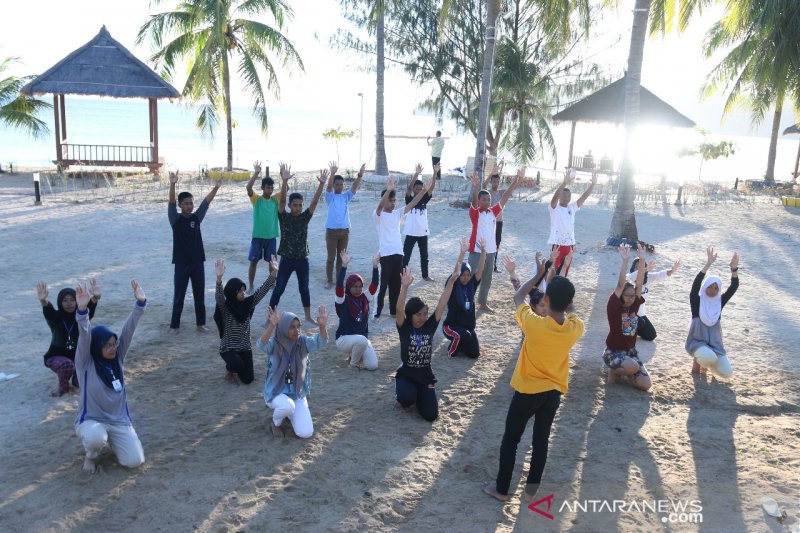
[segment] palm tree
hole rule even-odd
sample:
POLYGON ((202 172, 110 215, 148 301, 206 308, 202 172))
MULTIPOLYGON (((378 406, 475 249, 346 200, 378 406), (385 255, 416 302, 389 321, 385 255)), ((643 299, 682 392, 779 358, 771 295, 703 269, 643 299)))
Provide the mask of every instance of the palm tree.
POLYGON ((12 64, 20 61, 16 56, 0 60, 0 123, 11 128, 22 130, 35 138, 41 138, 50 132, 47 125, 37 117, 37 113, 42 110, 52 108, 50 104, 35 98, 20 94, 20 89, 31 80, 34 76, 19 77, 11 76, 2 77, 12 64))
POLYGON ((631 143, 634 131, 639 120, 641 75, 645 40, 647 31, 648 16, 652 0, 636 0, 634 10, 633 22, 625 83, 624 110, 624 133, 623 157, 621 165, 617 201, 610 229, 610 238, 615 239, 625 238, 629 244, 635 245, 638 241, 638 232, 636 223, 634 205, 635 193, 634 178, 635 170, 633 166, 631 150, 631 143))
POLYGON ((729 89, 723 114, 727 114, 739 100, 746 98, 751 111, 751 121, 755 126, 764 120, 770 108, 774 105, 773 120, 765 179, 773 182, 777 141, 784 101, 789 96, 796 102, 800 97, 800 85, 797 74, 800 70, 800 3, 790 0, 752 0, 736 4, 729 4, 722 19, 710 29, 706 37, 705 50, 708 57, 721 49, 730 50, 709 75, 704 93, 710 94, 724 88, 729 89))
POLYGON ((234 65, 253 101, 253 115, 257 118, 261 130, 266 137, 268 129, 265 88, 277 97, 280 89, 274 59, 289 68, 296 66, 303 70, 303 63, 290 41, 280 32, 294 13, 285 0, 182 0, 173 11, 152 15, 139 31, 136 44, 149 40, 158 51, 149 59, 155 68, 159 68, 165 78, 171 79, 180 60, 188 61, 188 75, 182 94, 194 102, 202 102, 196 123, 198 128, 213 135, 220 112, 225 115, 227 139, 227 169, 231 171, 233 164, 231 82, 231 61, 237 61, 234 65), (246 17, 257 17, 268 12, 274 21, 274 27, 246 17), (266 71, 266 85, 260 74, 259 70, 266 71))

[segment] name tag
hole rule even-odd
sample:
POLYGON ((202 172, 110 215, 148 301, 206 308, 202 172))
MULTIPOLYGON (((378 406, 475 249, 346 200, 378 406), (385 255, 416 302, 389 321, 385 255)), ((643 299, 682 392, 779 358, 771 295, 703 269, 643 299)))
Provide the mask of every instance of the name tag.
POLYGON ((465 308, 468 312, 470 310, 471 306, 471 302, 467 301, 465 303, 465 308))
POLYGON ((117 379, 116 379, 112 381, 112 385, 115 392, 121 392, 123 389, 122 383, 117 379))

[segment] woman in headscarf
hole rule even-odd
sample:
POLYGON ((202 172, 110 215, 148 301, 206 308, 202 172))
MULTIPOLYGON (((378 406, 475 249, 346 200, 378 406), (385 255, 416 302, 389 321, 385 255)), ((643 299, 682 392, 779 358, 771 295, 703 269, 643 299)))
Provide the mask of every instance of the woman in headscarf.
POLYGON ((337 278, 336 287, 335 310, 340 322, 336 331, 336 346, 338 350, 348 355, 350 367, 373 370, 378 368, 378 358, 368 338, 369 303, 379 289, 379 273, 378 266, 380 259, 380 253, 374 256, 372 264, 373 268, 371 283, 365 292, 363 276, 354 273, 346 277, 347 267, 353 257, 344 251, 340 254, 341 266, 337 278))
MULTIPOLYGON (((43 314, 51 332, 51 339, 50 346, 44 356, 44 365, 58 375, 58 388, 51 393, 52 396, 60 396, 69 392, 70 381, 75 388, 79 386, 74 363, 79 333, 75 318, 76 300, 76 291, 71 288, 65 288, 58 292, 55 309, 48 299, 48 288, 46 282, 40 281, 37 285, 37 295, 42 307, 43 314)), ((96 279, 92 278, 91 283, 91 298, 88 304, 89 319, 93 318, 97 303, 101 296, 100 287, 96 279)))
POLYGON ((266 405, 273 410, 272 423, 271 427, 273 436, 282 438, 288 434, 280 427, 287 417, 291 424, 291 429, 296 436, 306 439, 313 435, 313 425, 307 399, 310 389, 310 353, 323 347, 328 341, 327 327, 328 313, 324 305, 320 305, 318 311, 317 324, 320 332, 314 336, 302 335, 300 319, 294 314, 289 312, 279 313, 276 309, 268 308, 267 326, 261 338, 257 340, 257 346, 269 355, 268 368, 263 391, 266 405))
POLYGON ((477 358, 480 354, 480 346, 475 328, 476 324, 475 309, 475 294, 482 277, 486 259, 485 240, 481 237, 480 244, 481 252, 476 271, 474 275, 468 263, 463 261, 465 254, 469 247, 469 242, 467 238, 461 240, 461 248, 458 260, 460 264, 460 273, 448 301, 448 311, 442 329, 443 334, 450 342, 448 349, 448 356, 453 357, 460 355, 464 355, 470 358, 477 358))
POLYGON ((450 276, 440 297, 433 315, 429 316, 428 306, 418 297, 412 297, 406 302, 407 291, 414 279, 409 268, 404 268, 401 278, 401 288, 397 305, 396 325, 400 340, 400 351, 401 363, 396 372, 396 398, 401 407, 409 407, 416 404, 419 413, 426 420, 433 423, 438 417, 438 402, 435 391, 436 379, 431 368, 431 362, 433 350, 433 338, 446 307, 456 281, 461 271, 461 260, 459 260, 454 271, 450 276))
POLYGON ((731 277, 730 285, 723 294, 722 280, 717 276, 705 276, 708 270, 718 257, 712 246, 707 251, 707 263, 694 279, 690 294, 690 302, 692 317, 685 346, 686 351, 694 358, 692 373, 705 373, 708 368, 718 376, 727 378, 733 374, 723 343, 720 318, 722 309, 737 290, 739 285, 738 274, 739 254, 735 251, 730 262, 731 277))
POLYGON ((225 265, 223 259, 217 259, 215 263, 216 278, 216 305, 214 320, 219 330, 221 340, 219 352, 226 364, 225 379, 233 383, 241 382, 245 384, 253 383, 254 377, 250 321, 256 307, 275 284, 278 267, 276 259, 273 255, 269 265, 270 274, 261 286, 250 296, 246 296, 246 283, 238 278, 230 278, 223 288, 222 277, 225 271, 225 265))
POLYGON ((78 338, 75 363, 81 391, 75 423, 76 433, 82 441, 86 453, 83 468, 86 473, 96 472, 96 461, 103 447, 109 446, 116 456, 119 464, 133 469, 144 463, 143 448, 133 427, 128 409, 124 370, 124 363, 134 332, 146 306, 146 295, 136 280, 132 278, 131 285, 135 299, 134 307, 118 335, 105 326, 91 327, 88 306, 92 295, 88 288, 80 284, 76 288, 76 319, 80 334, 78 338))

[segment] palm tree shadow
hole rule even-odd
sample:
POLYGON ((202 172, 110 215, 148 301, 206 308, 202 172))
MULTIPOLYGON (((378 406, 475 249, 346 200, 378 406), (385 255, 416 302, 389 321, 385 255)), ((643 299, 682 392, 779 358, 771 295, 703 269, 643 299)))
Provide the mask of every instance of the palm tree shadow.
POLYGON ((738 486, 738 471, 736 459, 736 450, 733 434, 739 408, 736 402, 736 396, 729 384, 718 381, 712 377, 707 378, 702 375, 694 375, 694 397, 690 400, 687 422, 687 431, 691 447, 697 486, 698 498, 702 503, 704 520, 699 526, 699 531, 743 531, 747 529, 741 509, 741 497, 738 486))

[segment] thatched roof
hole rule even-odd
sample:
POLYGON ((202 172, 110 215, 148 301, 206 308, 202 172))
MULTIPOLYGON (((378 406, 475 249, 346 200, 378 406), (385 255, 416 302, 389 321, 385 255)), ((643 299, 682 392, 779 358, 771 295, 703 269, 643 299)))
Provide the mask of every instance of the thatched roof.
POLYGON ((796 124, 787 128, 783 131, 783 135, 798 134, 800 134, 800 124, 796 124))
MULTIPOLYGON (((625 76, 604 88, 584 98, 553 116, 553 120, 558 121, 581 122, 601 122, 624 123, 624 94, 625 76)), ((640 115, 639 122, 644 123, 655 123, 675 127, 694 127, 695 123, 641 85, 640 92, 640 115)))
POLYGON ((111 37, 104 25, 98 34, 85 45, 74 51, 44 73, 23 87, 21 93, 29 95, 50 93, 106 96, 122 98, 171 98, 179 96, 179 92, 145 64, 134 56, 123 46, 111 37))

